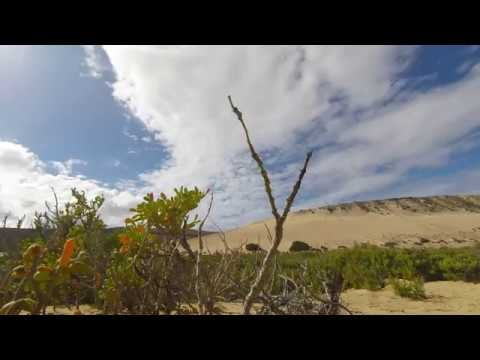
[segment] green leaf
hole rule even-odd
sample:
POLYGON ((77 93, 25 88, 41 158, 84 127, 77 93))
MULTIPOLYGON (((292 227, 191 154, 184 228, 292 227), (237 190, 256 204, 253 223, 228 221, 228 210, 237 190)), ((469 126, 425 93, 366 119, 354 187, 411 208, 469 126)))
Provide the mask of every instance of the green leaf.
POLYGON ((79 261, 75 261, 71 263, 70 262, 69 269, 72 273, 79 274, 86 274, 91 273, 91 269, 88 265, 83 262, 79 261))
POLYGON ((13 301, 12 301, 4 305, 0 308, 0 315, 18 315, 23 309, 23 311, 27 311, 31 313, 33 312, 38 303, 34 300, 29 298, 24 298, 13 301))
POLYGON ((43 271, 37 271, 34 275, 33 279, 38 282, 46 282, 50 280, 51 278, 51 276, 49 272, 43 271))

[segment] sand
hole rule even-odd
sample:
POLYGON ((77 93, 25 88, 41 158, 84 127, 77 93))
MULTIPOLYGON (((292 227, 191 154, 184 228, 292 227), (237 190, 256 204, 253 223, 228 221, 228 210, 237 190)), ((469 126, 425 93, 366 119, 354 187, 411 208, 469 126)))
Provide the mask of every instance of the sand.
POLYGON ((394 294, 390 286, 378 291, 360 290, 352 289, 348 290, 342 294, 342 298, 345 304, 356 314, 375 314, 410 315, 461 314, 480 314, 480 284, 446 281, 440 281, 436 282, 430 282, 425 284, 427 299, 418 301, 400 297, 394 294))
MULTIPOLYGON (((382 200, 380 207, 375 201, 359 205, 351 204, 313 210, 306 210, 289 215, 284 226, 284 238, 280 247, 281 251, 287 251, 293 241, 303 241, 316 248, 326 247, 330 250, 344 246, 349 247, 355 244, 367 243, 379 245, 387 244, 400 247, 447 246, 455 247, 472 245, 480 241, 480 213, 477 208, 471 209, 453 205, 443 198, 436 198, 437 207, 432 206, 428 208, 422 202, 409 199, 400 201, 390 200, 382 200)), ((274 219, 268 219, 225 232, 227 244, 232 248, 237 248, 243 246, 247 243, 256 243, 265 249, 269 247, 269 242, 265 225, 274 233, 274 219)), ((208 251, 224 250, 224 246, 218 234, 212 234, 204 237, 208 251)), ((192 247, 196 248, 196 239, 191 239, 192 247)))
MULTIPOLYGON (((340 205, 300 211, 289 216, 284 227, 284 238, 280 247, 281 251, 287 251, 293 241, 303 241, 317 248, 325 247, 332 249, 364 243, 403 247, 438 247, 442 246, 457 247, 473 245, 480 242, 480 196, 443 196, 439 197, 392 199, 340 205)), ((390 287, 375 292, 366 290, 347 290, 342 297, 347 306, 357 314, 480 314, 480 284, 444 281, 425 283, 427 299, 420 302, 396 296, 390 287)), ((256 243, 266 249, 269 245, 265 223, 273 233, 274 223, 273 218, 225 232, 226 240, 230 248, 238 248, 247 243, 256 243)), ((214 234, 203 237, 208 251, 224 250, 224 246, 220 236, 214 234)), ((242 307, 241 303, 222 303, 226 314, 239 314, 242 307)), ((94 314, 98 311, 82 305, 81 311, 85 314, 94 314)), ((56 314, 71 314, 70 309, 58 308, 56 314)), ((197 239, 190 240, 192 248, 196 249, 197 239)))
MULTIPOLYGON (((390 286, 378 291, 372 291, 360 289, 352 289, 345 291, 342 295, 342 302, 356 315, 419 315, 480 314, 480 284, 475 284, 462 282, 442 281, 430 282, 425 284, 427 299, 419 301, 406 298, 402 298, 394 294, 390 286)), ((241 314, 242 308, 241 302, 233 303, 221 303, 219 304, 223 310, 223 314, 228 315, 237 315, 241 314)), ((75 313, 75 308, 57 307, 56 312, 50 307, 46 313, 50 315, 71 315, 75 313)), ((100 314, 101 312, 87 305, 80 305, 82 315, 91 315, 100 314)), ((254 305, 254 310, 259 306, 254 305)))

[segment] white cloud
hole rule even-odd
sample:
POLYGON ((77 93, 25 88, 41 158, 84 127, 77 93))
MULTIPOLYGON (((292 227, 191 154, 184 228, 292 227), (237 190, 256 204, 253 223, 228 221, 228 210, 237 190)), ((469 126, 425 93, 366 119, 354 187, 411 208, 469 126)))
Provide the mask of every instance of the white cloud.
MULTIPOLYGON (((274 190, 278 199, 283 202, 296 178, 305 153, 312 148, 316 149, 300 195, 297 208, 331 203, 390 188, 412 170, 445 165, 452 155, 476 146, 476 140, 470 136, 480 124, 480 103, 477 99, 480 88, 480 73, 478 66, 472 68, 461 81, 428 91, 407 93, 404 85, 429 79, 407 79, 401 74, 416 57, 416 47, 388 46, 103 46, 105 53, 116 75, 112 85, 113 95, 146 126, 154 139, 167 147, 170 157, 161 167, 140 175, 136 182, 124 182, 113 189, 92 180, 66 174, 50 175, 36 156, 21 146, 12 153, 10 143, 0 155, 0 165, 14 167, 16 176, 9 186, 1 182, 0 194, 26 194, 18 202, 13 195, 7 196, 6 208, 19 211, 21 200, 39 200, 49 194, 47 188, 51 184, 61 187, 67 195, 72 183, 83 189, 107 194, 105 213, 109 222, 118 224, 131 206, 147 191, 169 191, 174 187, 182 185, 215 188, 215 204, 212 219, 225 228, 270 216, 261 179, 254 163, 249 157, 241 127, 228 106, 227 95, 231 95, 243 113, 254 143, 264 156, 272 174, 274 190), (44 191, 29 192, 25 178, 35 179, 32 190, 43 186, 44 191)), ((138 142, 141 138, 125 130, 125 135, 138 142)))
POLYGON ((136 142, 139 140, 139 137, 136 135, 132 133, 131 134, 127 128, 124 128, 122 132, 123 134, 124 135, 129 138, 136 142))
POLYGON ((41 160, 27 148, 20 144, 0 140, 0 172, 2 176, 0 182, 0 216, 7 214, 12 214, 8 225, 13 226, 16 220, 26 214, 28 221, 32 221, 35 211, 45 211, 44 203, 53 201, 52 186, 55 190, 61 203, 71 199, 71 187, 86 191, 89 198, 102 193, 106 198, 106 203, 103 212, 105 220, 108 224, 115 225, 121 224, 123 217, 128 214, 128 209, 141 199, 134 189, 111 188, 97 181, 80 176, 71 175, 73 165, 85 165, 84 161, 73 159, 63 162, 51 162, 56 174, 49 172, 49 165, 41 160))
MULTIPOLYGON (((374 47, 352 46, 341 47, 297 46, 118 46, 104 46, 118 80, 112 85, 114 96, 142 121, 149 130, 170 150, 171 158, 162 168, 140 176, 153 189, 195 184, 205 187, 219 181, 219 174, 230 166, 232 159, 243 156, 245 161, 250 161, 244 152, 246 148, 240 126, 229 109, 226 97, 230 94, 244 113, 255 143, 261 151, 294 147, 299 132, 313 126, 312 121, 317 120, 316 126, 329 126, 329 118, 321 118, 330 114, 335 107, 329 101, 336 97, 341 98, 352 109, 367 107, 391 96, 398 90, 393 80, 405 67, 414 53, 415 47, 374 47)), ((245 198, 245 190, 237 189, 238 195, 230 194, 237 201, 245 198)), ((233 179, 223 178, 229 185, 233 179)), ((299 147, 302 152, 308 149, 299 147)))
MULTIPOLYGON (((268 152, 278 160, 302 161, 302 153, 326 140, 325 133, 304 146, 298 141, 302 134, 313 129, 327 129, 326 133, 338 132, 354 120, 350 115, 340 120, 333 117, 334 111, 342 109, 349 114, 354 110, 366 109, 390 98, 398 92, 402 83, 395 80, 413 58, 416 47, 372 46, 103 46, 118 79, 112 84, 114 96, 145 124, 158 141, 162 142, 170 152, 171 157, 161 169, 139 175, 149 190, 169 189, 181 185, 216 186, 219 198, 225 200, 216 205, 215 212, 228 226, 251 220, 254 208, 268 216, 268 210, 265 206, 262 185, 247 153, 242 132, 227 103, 227 95, 231 94, 235 102, 243 111, 253 139, 259 150, 268 152), (246 173, 240 176, 234 167, 237 163, 248 164, 246 173)), ((296 175, 297 163, 290 163, 287 172, 278 169, 277 195, 284 197, 296 175)))
POLYGON ((89 71, 89 75, 95 78, 100 78, 102 75, 104 73, 110 69, 110 67, 99 46, 93 45, 81 45, 85 53, 85 65, 89 71))
POLYGON ((243 112, 255 145, 267 156, 267 163, 284 165, 272 166, 278 200, 284 199, 296 177, 305 152, 310 148, 320 147, 313 159, 310 171, 305 180, 304 194, 309 194, 310 200, 300 199, 298 206, 337 201, 387 187, 400 180, 411 169, 444 165, 452 154, 461 149, 462 138, 480 124, 480 104, 476 99, 480 83, 474 68, 464 81, 423 93, 406 92, 403 87, 409 82, 431 81, 431 77, 408 79, 400 76, 416 56, 416 47, 396 46, 104 46, 117 77, 113 87, 114 96, 145 124, 158 140, 168 147, 172 157, 162 168, 139 176, 150 189, 170 188, 179 185, 216 186, 217 200, 214 215, 230 226, 269 215, 260 178, 247 153, 242 131, 227 104, 226 96, 230 94, 243 112))
POLYGON ((64 162, 55 161, 51 161, 51 165, 58 171, 58 174, 65 175, 71 175, 73 171, 73 167, 77 165, 84 166, 88 164, 86 161, 78 159, 70 159, 64 162))

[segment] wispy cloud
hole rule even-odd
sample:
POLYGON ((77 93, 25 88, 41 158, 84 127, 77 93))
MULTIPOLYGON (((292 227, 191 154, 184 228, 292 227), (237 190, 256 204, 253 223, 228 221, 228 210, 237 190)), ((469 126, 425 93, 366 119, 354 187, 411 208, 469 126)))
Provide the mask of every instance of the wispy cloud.
POLYGON ((89 75, 95 78, 100 78, 104 73, 110 69, 107 63, 107 60, 102 52, 102 48, 98 46, 92 45, 81 45, 85 53, 85 64, 88 71, 88 75, 89 75))
POLYGON ((55 189, 61 203, 71 199, 71 188, 84 189, 91 197, 100 194, 104 194, 107 200, 103 212, 106 222, 112 225, 121 224, 121 218, 128 215, 128 208, 140 200, 141 196, 137 194, 135 189, 112 188, 95 180, 79 175, 72 175, 72 167, 76 165, 85 165, 84 161, 73 159, 63 162, 54 162, 48 163, 44 162, 36 155, 23 145, 11 142, 0 141, 0 172, 2 176, 0 184, 0 195, 2 200, 0 204, 0 214, 12 214, 10 225, 14 224, 15 219, 27 214, 27 220, 31 222, 34 211, 44 211, 44 201, 52 201, 53 197, 51 186, 55 189))
MULTIPOLYGON (((108 58, 117 79, 111 84, 113 96, 146 126, 149 136, 131 134, 126 128, 123 133, 135 142, 155 139, 164 145, 170 156, 156 169, 139 175, 138 179, 111 187, 73 174, 67 164, 57 165, 57 174, 51 174, 39 158, 19 144, 5 143, 0 150, 0 173, 15 174, 0 187, 0 195, 22 192, 21 200, 8 195, 2 206, 14 211, 23 209, 21 203, 31 198, 40 203, 47 192, 30 191, 55 183, 67 197, 71 184, 108 196, 105 213, 110 223, 119 223, 129 207, 147 191, 169 191, 179 185, 210 187, 215 190, 215 205, 212 218, 225 228, 270 216, 258 170, 248 155, 241 127, 231 112, 226 97, 230 94, 243 112, 254 143, 264 156, 272 175, 276 198, 282 203, 295 180, 305 153, 312 148, 316 150, 296 208, 316 206, 389 191, 406 179, 410 171, 445 166, 453 155, 477 146, 468 136, 480 126, 480 68, 476 65, 465 67, 463 77, 457 82, 416 91, 412 85, 433 80, 426 77, 408 78, 405 72, 418 55, 417 47, 403 46, 104 46, 101 51, 108 58)), ((451 185, 451 179, 440 178, 429 183, 435 191, 461 190, 451 185)), ((476 171, 472 168, 471 178, 476 180, 476 171)), ((418 193, 427 188, 417 185, 418 193)))
POLYGON ((78 159, 70 159, 64 162, 55 161, 51 161, 50 163, 58 172, 58 174, 63 175, 71 175, 73 171, 73 167, 76 166, 85 166, 88 164, 86 161, 78 159))
POLYGON ((124 128, 122 132, 123 134, 124 135, 132 140, 136 142, 139 140, 139 137, 136 135, 132 133, 126 128, 124 128))

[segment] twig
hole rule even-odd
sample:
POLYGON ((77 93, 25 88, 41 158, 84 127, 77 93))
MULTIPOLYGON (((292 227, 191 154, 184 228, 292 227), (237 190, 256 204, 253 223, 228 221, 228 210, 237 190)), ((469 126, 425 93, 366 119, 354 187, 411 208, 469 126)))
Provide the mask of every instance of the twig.
POLYGON ((275 229, 275 238, 270 248, 265 257, 259 272, 244 302, 244 314, 249 314, 256 296, 263 287, 273 258, 283 237, 283 225, 286 219, 297 194, 299 190, 313 152, 308 152, 304 164, 297 181, 295 184, 291 193, 288 197, 282 215, 280 215, 277 209, 273 195, 269 176, 260 157, 254 148, 250 138, 248 130, 243 119, 243 115, 238 108, 234 105, 230 95, 228 98, 231 108, 243 127, 252 158, 255 160, 260 170, 261 175, 264 181, 265 189, 276 224, 275 229))
POLYGON ((269 228, 267 225, 268 224, 263 223, 265 224, 263 224, 267 231, 267 233, 270 244, 273 244, 273 238, 269 228))
POLYGON ((263 177, 265 189, 269 200, 273 216, 277 219, 280 217, 276 207, 275 202, 272 191, 270 180, 267 172, 260 157, 254 148, 251 142, 248 130, 245 124, 243 119, 243 115, 236 106, 235 107, 232 101, 231 96, 227 96, 229 101, 232 109, 235 114, 240 122, 244 130, 249 148, 253 159, 256 161, 261 173, 262 178, 263 177))
POLYGON ((199 226, 198 235, 198 241, 199 245, 197 253, 196 264, 196 278, 195 287, 197 295, 198 305, 200 314, 204 314, 204 306, 205 302, 203 296, 201 286, 201 279, 202 275, 201 266, 201 259, 203 251, 203 247, 202 230, 205 223, 210 213, 212 207, 213 201, 213 191, 212 191, 209 205, 207 213, 201 222, 199 226))
POLYGON ((231 251, 230 247, 229 247, 227 242, 226 240, 226 236, 224 231, 212 220, 210 222, 216 227, 219 232, 217 234, 220 238, 221 239, 226 251, 229 252, 231 251))

